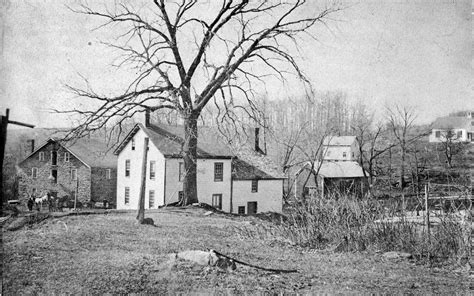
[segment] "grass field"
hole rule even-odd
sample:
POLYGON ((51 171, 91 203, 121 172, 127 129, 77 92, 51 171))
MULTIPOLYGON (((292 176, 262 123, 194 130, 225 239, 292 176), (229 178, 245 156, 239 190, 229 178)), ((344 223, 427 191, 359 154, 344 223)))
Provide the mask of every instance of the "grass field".
POLYGON ((160 210, 147 212, 146 216, 153 218, 157 226, 137 225, 134 212, 81 216, 69 216, 45 220, 35 225, 11 232, 3 230, 3 295, 46 294, 122 294, 126 293, 165 294, 247 294, 293 292, 304 294, 317 293, 368 294, 456 294, 465 295, 474 292, 473 278, 465 273, 455 273, 446 268, 430 268, 406 260, 394 261, 385 259, 379 253, 336 253, 328 251, 312 251, 294 247, 280 239, 252 239, 242 234, 256 228, 258 223, 269 223, 253 217, 228 217, 218 214, 204 216, 204 209, 193 208, 189 209, 160 210), (243 261, 270 268, 298 269, 298 273, 280 274, 271 273, 240 265, 232 272, 197 265, 184 261, 170 261, 169 253, 192 249, 204 250, 213 249, 243 261))

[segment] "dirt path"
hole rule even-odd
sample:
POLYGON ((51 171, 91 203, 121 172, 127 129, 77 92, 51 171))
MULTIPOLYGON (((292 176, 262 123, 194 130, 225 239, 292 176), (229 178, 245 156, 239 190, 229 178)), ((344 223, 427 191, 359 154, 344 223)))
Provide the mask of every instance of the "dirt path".
POLYGON ((263 223, 254 218, 226 217, 217 214, 205 216, 203 210, 167 211, 147 212, 147 217, 153 218, 157 227, 136 225, 134 212, 103 215, 71 216, 46 220, 35 226, 3 233, 3 272, 4 278, 3 287, 5 295, 34 293, 45 294, 102 294, 107 292, 112 294, 127 293, 164 294, 214 293, 241 294, 295 292, 299 293, 388 294, 468 294, 474 291, 473 278, 467 273, 456 273, 444 268, 428 268, 407 260, 389 260, 376 253, 352 254, 298 249, 278 240, 249 239, 245 232, 251 230, 255 223, 263 223), (169 253, 187 250, 207 250, 208 247, 244 261, 268 268, 297 269, 299 273, 277 274, 239 265, 235 271, 229 272, 214 268, 204 267, 185 261, 169 262, 169 253))

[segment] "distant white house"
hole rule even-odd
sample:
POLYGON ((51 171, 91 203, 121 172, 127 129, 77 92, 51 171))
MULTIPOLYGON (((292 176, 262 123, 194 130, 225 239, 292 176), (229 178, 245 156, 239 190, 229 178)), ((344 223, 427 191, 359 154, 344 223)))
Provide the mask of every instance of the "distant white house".
POLYGON ((355 136, 329 136, 324 139, 322 152, 323 154, 323 159, 327 161, 357 161, 360 154, 357 141, 355 136))
POLYGON ((448 138, 455 142, 469 142, 474 143, 474 123, 473 112, 467 112, 465 116, 450 116, 437 118, 432 125, 432 131, 429 137, 429 142, 435 143, 440 142, 445 142, 448 138))
MULTIPOLYGON (((284 178, 274 167, 268 165, 267 157, 252 149, 240 151, 239 156, 234 155, 231 151, 209 127, 200 127, 198 141, 197 180, 198 198, 200 202, 207 203, 226 212, 244 214, 251 214, 270 211, 282 213, 283 182, 284 178)), ((118 155, 117 176, 117 209, 137 209, 139 197, 145 136, 149 139, 146 169, 145 209, 152 209, 167 204, 179 201, 183 194, 184 162, 182 158, 182 150, 184 127, 180 126, 170 126, 151 124, 144 125, 138 122, 114 153, 118 155)))

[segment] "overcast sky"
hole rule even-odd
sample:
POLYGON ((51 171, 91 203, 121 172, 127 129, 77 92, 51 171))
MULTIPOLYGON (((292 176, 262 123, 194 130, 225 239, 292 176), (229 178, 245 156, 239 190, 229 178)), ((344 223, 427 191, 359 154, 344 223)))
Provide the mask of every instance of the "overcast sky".
MULTIPOLYGON (((335 16, 327 28, 322 26, 315 28, 319 41, 308 40, 301 44, 302 67, 309 77, 317 91, 338 90, 345 91, 350 99, 355 101, 361 99, 380 113, 387 104, 394 102, 417 107, 420 122, 428 122, 439 116, 458 110, 474 109, 472 65, 472 24, 471 1, 442 0, 408 1, 403 0, 357 1, 345 1, 347 8, 335 16)), ((79 74, 89 78, 94 83, 112 91, 120 79, 120 73, 109 67, 114 55, 99 43, 108 31, 91 31, 97 24, 95 20, 71 12, 64 5, 64 1, 42 0, 2 0, 0 90, 1 112, 10 107, 12 119, 34 124, 40 127, 68 126, 66 118, 51 114, 47 110, 51 108, 65 108, 76 104, 63 87, 64 83, 78 83, 79 74)), ((268 85, 267 90, 270 98, 282 98, 289 94, 300 93, 297 87, 290 85, 284 89, 277 85, 268 85)))

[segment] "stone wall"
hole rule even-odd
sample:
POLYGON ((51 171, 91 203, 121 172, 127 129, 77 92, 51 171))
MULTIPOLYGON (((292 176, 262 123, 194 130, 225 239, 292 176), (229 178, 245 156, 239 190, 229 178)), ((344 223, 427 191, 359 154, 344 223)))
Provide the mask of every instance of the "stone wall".
POLYGON ((78 200, 82 202, 86 202, 90 200, 91 194, 91 170, 71 153, 68 161, 65 160, 65 154, 67 151, 60 145, 54 142, 50 142, 28 158, 19 164, 19 173, 20 178, 19 185, 19 197, 21 201, 25 202, 35 189, 37 197, 45 195, 48 191, 52 193, 56 193, 58 197, 69 196, 73 199, 73 194, 77 189, 78 195, 78 200), (51 153, 54 150, 58 151, 57 164, 52 166, 51 159, 51 153), (57 182, 55 183, 49 178, 53 169, 57 170, 57 182), (71 169, 77 169, 77 180, 73 179, 71 173, 71 169), (37 173, 36 178, 32 178, 32 168, 37 168, 37 173), (44 152, 44 160, 39 160, 39 152, 44 152))
POLYGON ((91 173, 92 186, 91 187, 91 200, 94 202, 101 202, 106 200, 110 203, 116 204, 117 177, 117 170, 114 168, 92 168, 91 173), (107 170, 110 170, 110 178, 108 178, 107 174, 107 170))

